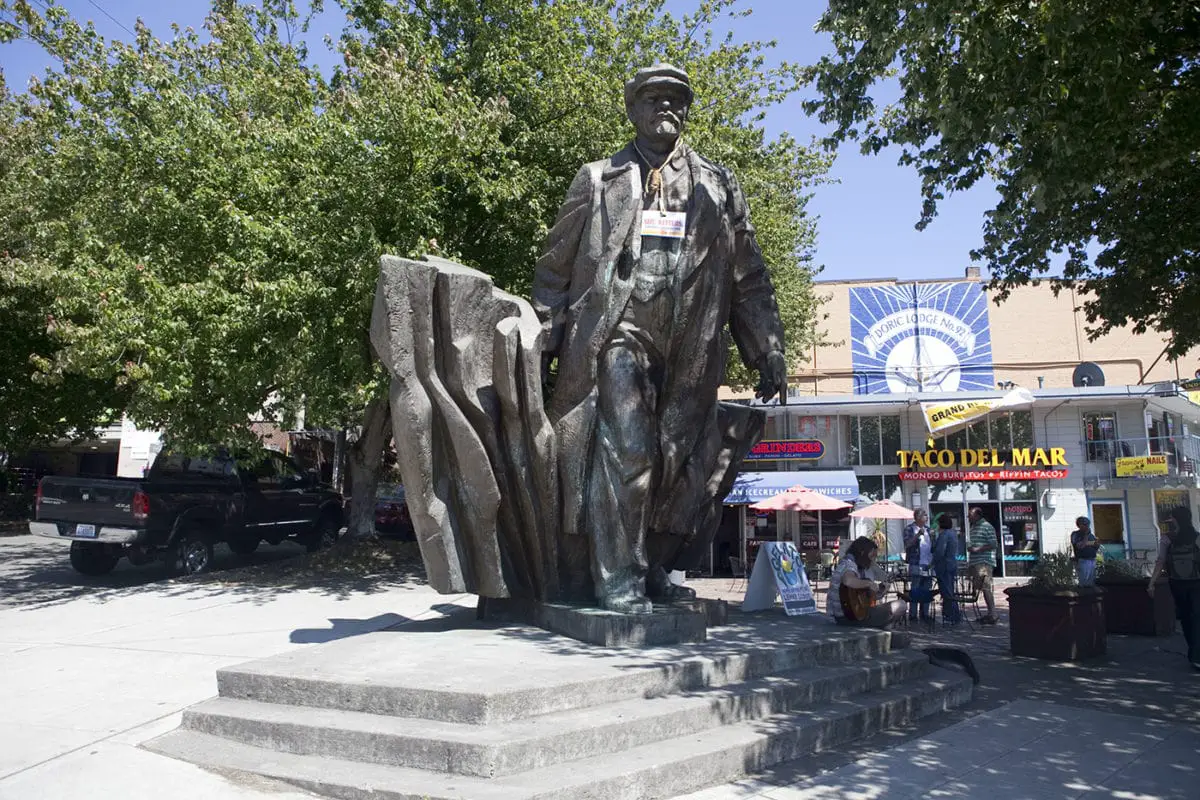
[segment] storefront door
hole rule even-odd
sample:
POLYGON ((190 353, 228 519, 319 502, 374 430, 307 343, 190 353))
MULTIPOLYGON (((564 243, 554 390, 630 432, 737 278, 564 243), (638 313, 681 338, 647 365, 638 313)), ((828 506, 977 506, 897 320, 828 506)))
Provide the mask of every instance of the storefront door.
POLYGON ((936 534, 937 528, 937 518, 944 514, 952 517, 955 522, 955 528, 960 532, 960 555, 966 555, 967 537, 971 524, 968 516, 971 508, 979 508, 985 520, 989 522, 996 532, 997 538, 995 551, 997 564, 995 572, 996 577, 1003 577, 1006 573, 1005 553, 1013 543, 1012 536, 1007 534, 1009 529, 1002 524, 1001 503, 994 501, 968 501, 949 503, 930 503, 931 525, 936 534))
POLYGON ((1127 546, 1125 532, 1125 506, 1123 501, 1115 500, 1095 500, 1090 503, 1092 530, 1100 544, 1106 546, 1106 552, 1110 549, 1117 549, 1124 551, 1127 546))

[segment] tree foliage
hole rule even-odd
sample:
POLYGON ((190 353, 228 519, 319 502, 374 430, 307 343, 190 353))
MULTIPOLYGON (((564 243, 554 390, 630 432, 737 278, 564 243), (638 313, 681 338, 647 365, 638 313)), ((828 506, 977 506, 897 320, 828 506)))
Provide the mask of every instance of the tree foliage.
POLYGON ((20 378, 4 385, 3 406, 24 408, 36 428, 63 415, 53 403, 75 404, 74 425, 123 408, 142 425, 163 427, 183 443, 245 440, 247 418, 263 409, 288 415, 303 406, 308 426, 354 426, 383 384, 368 347, 367 328, 379 253, 419 254, 432 249, 481 269, 510 291, 525 292, 544 235, 578 166, 614 151, 629 137, 620 86, 635 68, 665 56, 691 69, 701 100, 690 135, 699 150, 738 171, 776 279, 794 354, 805 341, 815 312, 808 269, 815 224, 803 211, 807 193, 827 164, 790 138, 765 140, 760 110, 798 90, 796 67, 765 68, 761 45, 714 41, 710 28, 734 1, 707 0, 682 21, 662 14, 662 0, 531 2, 527 0, 415 0, 409 4, 345 0, 347 29, 329 41, 342 63, 323 75, 304 47, 307 19, 287 0, 216 1, 203 32, 177 28, 164 40, 138 24, 135 42, 109 42, 53 2, 44 11, 23 0, 0 0, 0 39, 21 36, 38 42, 58 64, 19 93, 0 92, 0 308, 16 336, 6 339, 3 361, 20 378), (66 401, 41 386, 88 386, 66 401))
POLYGON ((902 148, 901 163, 914 166, 922 178, 924 201, 919 228, 929 223, 946 194, 969 188, 988 175, 997 182, 1000 200, 986 218, 982 245, 971 256, 986 261, 1002 294, 1050 271, 1054 254, 1066 254, 1064 269, 1054 288, 1075 280, 1089 297, 1084 304, 1094 337, 1126 324, 1139 333, 1151 328, 1167 334, 1175 357, 1200 343, 1200 264, 1200 168, 1200 6, 1191 1, 1141 0, 1108 3, 1089 0, 831 0, 817 28, 832 35, 836 52, 820 61, 813 74, 820 96, 806 106, 836 128, 831 143, 857 138, 867 153, 895 144, 902 148), (873 100, 872 89, 897 74, 902 94, 897 102, 880 108, 873 100))

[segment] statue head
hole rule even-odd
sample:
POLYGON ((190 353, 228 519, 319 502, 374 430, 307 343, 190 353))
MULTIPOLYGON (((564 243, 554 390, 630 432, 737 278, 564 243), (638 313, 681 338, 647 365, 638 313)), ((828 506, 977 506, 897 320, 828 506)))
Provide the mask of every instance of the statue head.
POLYGON ((638 131, 639 137, 654 145, 671 147, 682 133, 694 96, 687 73, 669 64, 658 64, 641 70, 625 85, 625 100, 627 115, 638 131))

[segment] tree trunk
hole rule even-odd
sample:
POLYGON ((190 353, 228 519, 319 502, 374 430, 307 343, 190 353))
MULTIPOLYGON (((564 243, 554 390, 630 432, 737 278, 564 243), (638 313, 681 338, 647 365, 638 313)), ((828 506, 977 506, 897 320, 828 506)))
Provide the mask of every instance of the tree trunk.
POLYGON ((389 404, 385 397, 371 401, 367 408, 361 432, 357 440, 350 449, 348 461, 352 494, 346 534, 348 538, 367 538, 375 535, 375 517, 376 493, 384 450, 391 435, 392 427, 389 404))
POLYGON ((344 492, 345 486, 346 454, 346 431, 343 427, 336 432, 334 443, 334 451, 332 463, 332 477, 331 481, 335 489, 340 492, 344 492))

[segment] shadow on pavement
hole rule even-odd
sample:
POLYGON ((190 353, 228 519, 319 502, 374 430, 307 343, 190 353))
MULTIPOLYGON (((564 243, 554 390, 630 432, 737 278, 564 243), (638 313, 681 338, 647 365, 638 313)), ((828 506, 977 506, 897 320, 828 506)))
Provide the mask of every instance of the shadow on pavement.
POLYGON ((215 548, 214 571, 204 575, 171 580, 162 562, 136 566, 123 559, 112 573, 97 578, 76 574, 68 562, 68 544, 29 535, 0 537, 0 608, 55 605, 85 597, 101 603, 140 593, 171 597, 215 594, 249 602, 266 602, 283 593, 309 589, 336 598, 424 585, 424 573, 414 544, 394 544, 380 549, 402 551, 399 557, 387 551, 340 561, 325 553, 307 554, 303 548, 289 541, 273 547, 264 543, 254 554, 239 557, 220 544, 215 548))

